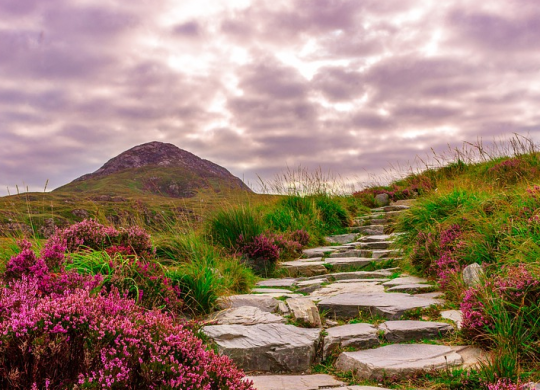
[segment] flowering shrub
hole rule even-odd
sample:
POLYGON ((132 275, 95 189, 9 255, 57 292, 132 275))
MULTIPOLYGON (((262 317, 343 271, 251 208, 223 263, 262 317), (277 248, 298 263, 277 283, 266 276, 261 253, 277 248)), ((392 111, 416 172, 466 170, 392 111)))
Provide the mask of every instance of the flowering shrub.
POLYGON ((480 291, 474 288, 469 288, 465 293, 460 307, 463 317, 462 328, 471 335, 482 334, 485 326, 490 326, 492 322, 486 312, 484 304, 480 301, 480 291))
POLYGON ((538 175, 538 168, 531 166, 529 162, 521 158, 510 158, 499 163, 488 169, 488 175, 503 184, 511 184, 516 183, 520 178, 537 177, 538 175))
POLYGON ((388 187, 374 187, 365 189, 354 193, 353 196, 360 199, 363 204, 369 207, 377 207, 374 200, 376 195, 381 194, 388 194, 391 201, 395 201, 405 199, 410 199, 429 192, 435 188, 435 182, 430 178, 423 175, 418 175, 416 176, 412 176, 401 182, 395 183, 388 187))
POLYGON ((171 316, 159 311, 146 311, 137 306, 133 300, 124 297, 116 291, 92 296, 88 290, 80 289, 53 297, 40 294, 37 279, 24 276, 19 280, 11 282, 8 287, 0 288, 0 388, 41 389, 62 389, 75 387, 89 389, 205 389, 245 390, 253 389, 252 383, 242 381, 243 373, 234 367, 230 359, 205 349, 201 341, 185 326, 176 322, 171 316))
POLYGON ((91 219, 87 219, 61 230, 57 230, 49 240, 51 242, 64 244, 69 252, 76 252, 82 249, 105 250, 110 247, 117 248, 130 248, 130 251, 140 256, 146 256, 152 254, 153 252, 149 234, 143 229, 137 226, 126 228, 121 228, 118 230, 110 226, 105 226, 91 219))
POLYGON ((302 229, 300 230, 296 230, 290 233, 290 239, 297 242, 303 247, 307 246, 309 243, 311 237, 310 236, 308 232, 302 229))
POLYGON ((522 383, 519 381, 515 383, 509 379, 499 379, 496 383, 486 384, 488 390, 529 390, 533 388, 527 384, 522 383))
POLYGON ((260 234, 247 243, 242 235, 238 238, 237 244, 241 253, 248 258, 248 262, 255 272, 263 276, 268 276, 273 272, 275 268, 280 255, 280 249, 275 243, 273 238, 269 237, 264 234, 260 234))

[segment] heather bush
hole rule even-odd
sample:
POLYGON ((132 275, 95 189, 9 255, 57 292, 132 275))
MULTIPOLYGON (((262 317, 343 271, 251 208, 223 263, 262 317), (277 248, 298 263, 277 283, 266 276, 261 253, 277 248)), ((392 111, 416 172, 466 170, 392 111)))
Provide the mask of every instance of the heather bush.
POLYGON ((188 328, 161 311, 146 311, 116 291, 94 295, 90 294, 88 289, 80 289, 57 296, 42 295, 39 291, 37 279, 24 277, 0 289, 0 387, 15 389, 45 388, 54 389, 82 388, 93 389, 189 389, 252 389, 252 383, 242 381, 243 373, 235 368, 230 359, 205 349, 201 341, 188 328))
POLYGON ((55 233, 47 242, 52 243, 66 245, 68 252, 75 252, 88 249, 95 250, 105 250, 109 248, 130 248, 122 250, 135 253, 139 256, 148 256, 153 254, 152 244, 150 240, 150 235, 143 229, 137 226, 117 229, 111 226, 105 226, 92 219, 87 219, 63 229, 57 229, 55 233))
POLYGON ((252 267, 256 274, 267 277, 273 273, 276 267, 280 254, 280 250, 273 237, 269 237, 265 234, 261 234, 248 241, 241 235, 238 239, 238 245, 240 252, 246 256, 248 260, 248 264, 252 267))

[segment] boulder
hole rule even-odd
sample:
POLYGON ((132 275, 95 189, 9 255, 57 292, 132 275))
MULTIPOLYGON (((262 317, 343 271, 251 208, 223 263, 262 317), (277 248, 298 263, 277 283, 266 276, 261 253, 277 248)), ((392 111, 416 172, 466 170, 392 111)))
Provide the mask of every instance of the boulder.
POLYGON ((309 329, 296 327, 291 325, 277 324, 260 324, 251 326, 235 325, 227 325, 205 326, 202 331, 217 344, 218 351, 230 357, 240 368, 248 371, 301 373, 309 371, 311 365, 316 362, 316 353, 320 333, 320 329, 309 329))
POLYGON ((309 327, 316 328, 322 327, 320 316, 318 309, 313 302, 313 301, 307 298, 288 298, 286 302, 294 319, 309 327))
POLYGON ((447 319, 453 321, 456 325, 457 329, 461 329, 461 327, 463 320, 463 315, 461 311, 459 310, 445 310, 440 313, 442 318, 447 319))
POLYGON ((380 207, 387 206, 390 204, 390 199, 389 195, 385 193, 381 193, 376 195, 374 200, 376 205, 380 207))
POLYGON ((345 352, 341 354, 336 362, 336 368, 342 371, 352 371, 358 378, 376 380, 385 377, 393 377, 397 376, 401 377, 423 371, 447 369, 448 367, 461 365, 463 361, 461 356, 448 346, 439 345, 417 344, 395 344, 379 348, 354 352, 345 352))
POLYGON ((478 263, 473 263, 464 268, 462 274, 463 280, 467 287, 473 287, 479 284, 484 274, 482 267, 478 263))

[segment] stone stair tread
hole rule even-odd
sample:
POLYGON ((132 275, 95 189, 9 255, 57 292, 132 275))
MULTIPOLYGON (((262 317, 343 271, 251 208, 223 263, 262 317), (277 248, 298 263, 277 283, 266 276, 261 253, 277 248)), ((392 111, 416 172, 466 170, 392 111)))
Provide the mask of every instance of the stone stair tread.
POLYGON ((416 344, 394 344, 383 347, 374 349, 351 352, 343 352, 336 362, 336 367, 341 371, 353 371, 357 377, 365 379, 380 379, 385 376, 388 377, 409 375, 419 371, 423 371, 447 369, 450 366, 460 366, 463 362, 463 358, 455 351, 450 347, 442 345, 416 344))
POLYGON ((256 286, 261 287, 276 287, 274 288, 283 287, 291 287, 296 283, 297 279, 293 278, 277 278, 273 279, 267 279, 256 283, 256 286))
POLYGON ((240 307, 245 306, 253 306, 258 308, 266 312, 273 312, 277 309, 278 305, 278 300, 272 297, 266 295, 254 294, 243 294, 239 295, 234 295, 219 299, 218 304, 221 309, 227 309, 240 307))
POLYGON ((442 318, 447 319, 453 321, 458 329, 461 329, 461 327, 463 320, 463 315, 461 311, 459 310, 445 310, 440 313, 442 318))
POLYGON ((393 287, 388 288, 386 292, 405 292, 413 294, 416 293, 429 291, 434 289, 434 286, 427 284, 413 283, 409 283, 411 284, 400 284, 393 287))
POLYGON ((243 306, 224 310, 223 310, 212 315, 209 319, 211 321, 216 321, 216 325, 250 325, 276 323, 285 323, 285 318, 278 315, 263 311, 257 307, 249 306, 243 306))
POLYGON ((379 235, 370 235, 361 237, 359 240, 360 243, 367 242, 377 242, 386 241, 391 242, 391 241, 394 236, 390 235, 383 234, 379 235))
MULTIPOLYGON (((320 288, 310 294, 310 299, 322 301, 327 298, 351 294, 364 295, 377 293, 384 294, 384 287, 378 283, 368 282, 357 282, 353 283, 335 283, 320 288)), ((358 310, 356 310, 355 315, 349 318, 355 318, 358 314, 358 310)), ((396 294, 386 294, 391 296, 396 294)))
POLYGON ((363 242, 359 244, 360 248, 365 249, 388 249, 391 243, 392 242, 386 241, 377 241, 375 242, 363 242))
POLYGON ((387 321, 379 325, 379 329, 383 330, 385 339, 391 342, 402 342, 425 339, 434 338, 453 332, 454 328, 450 324, 443 322, 422 321, 410 320, 400 320, 396 321, 387 321))
POLYGON ((294 292, 292 291, 287 289, 273 288, 255 288, 251 290, 252 293, 263 294, 278 293, 287 294, 291 294, 294 292))
POLYGON ((343 382, 337 380, 330 375, 322 374, 314 374, 310 375, 264 375, 248 376, 247 379, 254 381, 254 387, 258 390, 315 390, 333 388, 343 388, 343 382))
POLYGON ((334 283, 375 283, 380 284, 384 282, 390 280, 387 278, 359 278, 357 279, 352 279, 338 280, 334 283))
POLYGON ((344 244, 349 243, 356 240, 357 234, 353 233, 350 233, 346 234, 336 235, 325 237, 325 240, 330 243, 344 244))
MULTIPOLYGON (((407 311, 413 309, 426 308, 432 305, 443 303, 441 300, 426 298, 403 293, 386 293, 375 292, 373 293, 342 293, 327 297, 318 302, 319 310, 324 310, 336 316, 337 318, 348 319, 357 317, 360 310, 367 310, 383 316, 390 320, 397 320, 407 311)), ((375 287, 382 287, 373 283, 369 283, 375 287)), ((343 284, 343 286, 349 286, 355 284, 343 284)), ((321 289, 316 293, 321 293, 321 289)))
POLYGON ((372 271, 357 271, 347 272, 331 273, 327 275, 330 278, 337 280, 341 280, 363 278, 379 278, 384 277, 391 276, 396 269, 394 268, 392 269, 384 269, 372 271))
POLYGON ((380 344, 378 337, 378 331, 376 327, 370 324, 364 323, 358 323, 354 324, 349 324, 333 327, 326 329, 326 334, 323 343, 323 359, 327 357, 339 348, 343 348, 352 347, 358 349, 366 349, 374 347, 380 344))
POLYGON ((402 276, 404 277, 399 277, 391 280, 391 281, 384 283, 385 288, 386 287, 392 287, 400 285, 415 284, 427 284, 429 283, 427 279, 417 277, 413 276, 402 276))
POLYGON ((242 369, 249 371, 274 372, 306 372, 315 361, 317 346, 320 335, 320 329, 300 328, 292 325, 278 324, 258 324, 253 326, 235 325, 214 325, 202 327, 202 331, 216 343, 219 352, 228 356, 242 369))

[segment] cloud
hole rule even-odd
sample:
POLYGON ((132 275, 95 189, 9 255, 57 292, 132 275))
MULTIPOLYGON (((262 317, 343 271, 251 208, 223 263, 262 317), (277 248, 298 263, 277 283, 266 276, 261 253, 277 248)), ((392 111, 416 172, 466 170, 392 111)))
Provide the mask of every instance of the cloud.
POLYGON ((0 53, 7 53, 0 62, 0 173, 0 189, 24 182, 38 191, 49 178, 53 188, 100 167, 107 160, 136 144, 157 140, 171 143, 217 163, 253 182, 259 175, 268 178, 288 165, 330 169, 365 180, 368 172, 381 173, 388 163, 412 161, 415 155, 447 148, 447 144, 524 132, 540 139, 540 115, 535 113, 540 91, 538 60, 540 53, 540 33, 536 27, 540 9, 534 2, 522 0, 479 2, 452 0, 444 3, 420 0, 323 0, 314 2, 309 0, 157 1, 128 3, 117 0, 92 4, 75 0, 27 1, 4 0, 0 4, 0 53))

